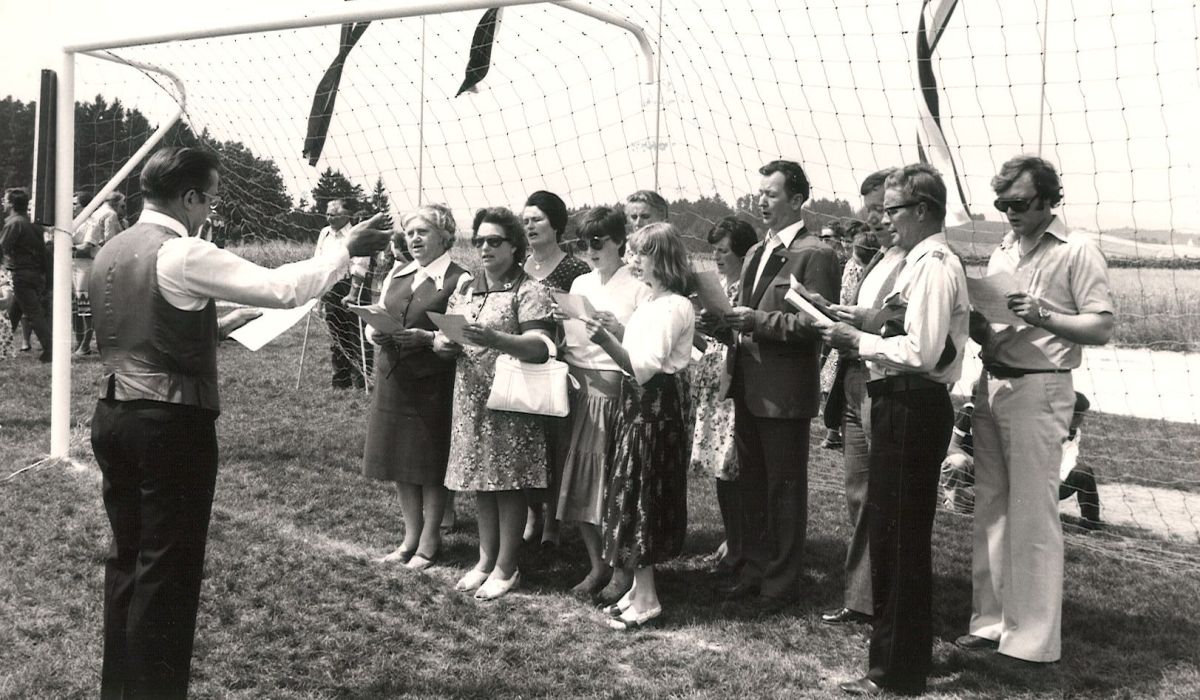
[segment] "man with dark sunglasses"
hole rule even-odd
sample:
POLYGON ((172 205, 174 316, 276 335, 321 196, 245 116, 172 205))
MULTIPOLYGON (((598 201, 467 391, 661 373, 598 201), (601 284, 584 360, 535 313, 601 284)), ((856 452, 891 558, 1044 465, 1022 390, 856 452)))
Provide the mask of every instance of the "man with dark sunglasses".
POLYGON ((996 208, 1005 213, 1012 230, 990 257, 988 274, 1009 273, 1022 291, 1009 295, 1008 306, 1023 322, 1019 325, 990 324, 973 314, 971 336, 981 344, 984 368, 974 399, 973 427, 976 479, 973 561, 973 599, 969 633, 955 641, 961 648, 993 651, 1027 661, 1047 663, 1059 660, 1063 571, 1063 541, 1058 509, 1058 468, 1076 400, 1070 372, 1081 365, 1083 345, 1103 345, 1112 337, 1114 307, 1104 257, 1091 237, 1070 231, 1052 210, 1062 201, 1061 183, 1053 165, 1037 156, 1019 156, 1007 161, 992 182, 996 208))

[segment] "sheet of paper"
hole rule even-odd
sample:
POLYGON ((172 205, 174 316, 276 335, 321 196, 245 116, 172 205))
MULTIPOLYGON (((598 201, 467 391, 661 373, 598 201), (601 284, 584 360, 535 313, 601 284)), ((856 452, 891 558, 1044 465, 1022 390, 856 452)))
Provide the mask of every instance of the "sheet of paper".
POLYGON ((596 309, 588 299, 583 296, 556 291, 552 291, 551 294, 557 304, 564 313, 573 319, 589 319, 594 317, 596 313, 596 309))
POLYGON ((798 310, 808 315, 816 326, 822 328, 834 325, 834 321, 827 316, 815 305, 799 293, 795 288, 789 290, 785 296, 785 300, 798 310))
POLYGON ((697 297, 705 310, 719 317, 724 317, 724 314, 733 310, 726 290, 717 273, 710 270, 695 272, 694 279, 697 290, 697 297))
POLYGON ((566 344, 576 347, 582 347, 591 344, 588 330, 586 325, 583 321, 571 318, 566 320, 562 323, 566 344))
POLYGON ((361 318, 366 324, 371 326, 374 330, 389 334, 395 333, 405 330, 403 324, 397 319, 388 313, 381 305, 351 305, 346 308, 361 318))
POLYGON ((231 333, 229 337, 240 343, 251 351, 257 351, 292 327, 312 309, 318 300, 314 299, 302 306, 290 309, 261 309, 263 315, 251 321, 231 333))
POLYGON ((473 345, 463 336, 463 330, 468 323, 467 319, 464 316, 455 314, 445 314, 429 311, 428 315, 431 321, 445 334, 447 338, 462 345, 473 345))
POLYGON ((1018 284, 1011 274, 1001 272, 982 278, 966 277, 970 305, 992 324, 1019 327, 1025 327, 1027 324, 1012 312, 1007 305, 1007 295, 1020 291, 1018 284))

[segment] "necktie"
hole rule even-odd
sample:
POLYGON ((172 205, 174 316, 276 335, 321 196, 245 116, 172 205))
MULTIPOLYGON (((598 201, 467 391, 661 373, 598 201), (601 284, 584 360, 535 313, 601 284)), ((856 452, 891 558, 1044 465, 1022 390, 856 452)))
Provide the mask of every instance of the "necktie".
POLYGON ((763 250, 751 289, 752 294, 757 289, 759 282, 768 260, 772 252, 783 243, 776 234, 772 233, 768 237, 764 243, 763 250))

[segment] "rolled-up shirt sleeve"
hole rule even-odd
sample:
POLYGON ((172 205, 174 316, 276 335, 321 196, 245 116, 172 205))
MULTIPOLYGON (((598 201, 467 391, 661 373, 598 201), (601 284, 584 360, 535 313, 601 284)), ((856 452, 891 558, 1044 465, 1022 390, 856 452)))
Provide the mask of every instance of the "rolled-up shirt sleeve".
POLYGON ((182 309, 200 309, 209 298, 268 308, 288 308, 299 306, 323 293, 344 276, 349 266, 349 254, 344 246, 332 248, 315 257, 272 269, 260 266, 201 239, 188 237, 169 240, 160 248, 158 258, 158 278, 161 292, 172 305, 182 309))
MULTIPOLYGON (((694 310, 686 299, 679 297, 683 303, 649 304, 635 311, 626 330, 623 344, 628 355, 634 379, 643 385, 659 373, 673 373, 679 364, 680 349, 690 350, 692 330, 694 326, 694 310)), ((686 356, 682 364, 686 365, 686 356)))

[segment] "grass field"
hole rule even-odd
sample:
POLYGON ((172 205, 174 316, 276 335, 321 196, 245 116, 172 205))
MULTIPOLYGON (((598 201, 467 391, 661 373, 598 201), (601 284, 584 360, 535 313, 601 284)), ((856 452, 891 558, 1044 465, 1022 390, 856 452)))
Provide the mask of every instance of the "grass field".
MULTIPOLYGON (((836 683, 861 675, 866 655, 866 629, 842 630, 818 624, 818 612, 840 605, 846 533, 837 455, 814 448, 806 583, 801 603, 773 617, 758 617, 748 606, 720 602, 701 560, 721 539, 710 480, 693 478, 689 490, 689 534, 684 554, 660 575, 666 618, 659 629, 623 635, 604 629, 600 614, 564 592, 584 573, 582 547, 571 537, 558 557, 532 550, 523 553, 520 592, 492 604, 479 604, 452 591, 452 583, 476 557, 472 500, 459 502, 464 527, 449 537, 444 562, 425 576, 372 563, 399 542, 400 520, 395 492, 358 474, 367 402, 363 394, 329 391, 327 345, 319 332, 310 343, 299 391, 294 391, 302 334, 298 328, 256 355, 229 343, 220 351, 224 413, 218 424, 222 455, 193 669, 193 695, 198 698, 837 697, 836 683)), ((970 606, 970 519, 939 512, 934 535, 936 641, 933 697, 1195 697, 1200 691, 1200 569, 1195 550, 1166 544, 1157 565, 1141 563, 1122 533, 1068 534, 1063 662, 1039 669, 960 652, 951 641, 965 630, 970 606)), ((10 560, 0 577, 0 698, 94 697, 99 678, 102 570, 109 535, 86 439, 98 362, 91 358, 77 366, 72 451, 82 468, 52 463, 0 482, 0 548, 10 560)), ((25 356, 0 366, 0 478, 38 458, 47 446, 48 369, 25 356)), ((1162 445, 1132 438, 1137 430, 1151 436, 1157 425, 1098 416, 1092 432, 1112 433, 1111 459, 1134 466, 1162 445)))

